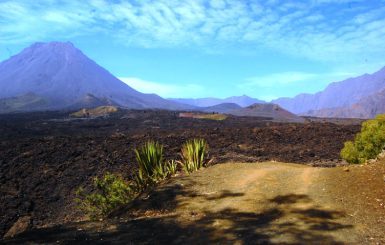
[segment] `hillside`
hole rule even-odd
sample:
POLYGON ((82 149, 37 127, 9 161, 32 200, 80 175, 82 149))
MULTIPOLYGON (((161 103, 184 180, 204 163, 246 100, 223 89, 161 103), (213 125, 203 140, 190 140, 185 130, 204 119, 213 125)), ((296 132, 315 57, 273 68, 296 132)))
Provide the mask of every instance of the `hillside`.
POLYGON ((138 92, 119 80, 106 70, 87 57, 78 49, 70 43, 54 42, 49 43, 35 43, 18 54, 0 63, 0 99, 2 99, 0 106, 0 112, 8 112, 14 110, 24 111, 37 110, 50 110, 99 106, 103 104, 111 104, 118 105, 129 108, 152 108, 175 109, 185 109, 190 107, 166 100, 154 94, 145 94, 138 92), (36 106, 36 98, 44 102, 36 106), (90 98, 95 101, 90 103, 90 98), (30 97, 33 94, 35 98, 30 97))
POLYGON ((221 104, 220 104, 203 108, 201 110, 205 112, 210 112, 227 113, 231 113, 231 111, 236 110, 238 110, 242 108, 242 107, 237 104, 233 103, 223 103, 221 104))
POLYGON ((374 118, 376 115, 385 113, 385 90, 367 97, 363 98, 356 103, 348 107, 344 107, 325 109, 314 111, 310 111, 305 114, 312 116, 324 117, 345 118, 361 118, 363 119, 374 118))
MULTIPOLYGON (((322 110, 327 109, 326 111, 333 111, 333 108, 347 108, 381 91, 385 89, 385 67, 380 70, 372 74, 365 74, 361 76, 344 80, 344 81, 332 83, 324 90, 315 94, 301 94, 293 98, 282 98, 271 101, 292 112, 298 114, 321 116, 328 115, 329 113, 322 112, 322 110), (312 111, 311 114, 307 112, 312 111), (319 115, 317 111, 320 111, 319 115)), ((365 111, 372 110, 371 104, 364 103, 363 105, 368 106, 365 111)), ((355 115, 345 114, 348 118, 355 115)))
POLYGON ((243 108, 229 111, 229 115, 230 114, 237 116, 250 116, 257 117, 268 118, 275 121, 288 122, 304 122, 304 119, 282 108, 279 105, 268 103, 264 104, 254 104, 250 106, 243 108))
POLYGON ((18 112, 21 111, 32 111, 43 110, 48 107, 47 102, 44 98, 43 98, 33 93, 29 93, 19 96, 4 98, 0 98, 0 113, 18 112))

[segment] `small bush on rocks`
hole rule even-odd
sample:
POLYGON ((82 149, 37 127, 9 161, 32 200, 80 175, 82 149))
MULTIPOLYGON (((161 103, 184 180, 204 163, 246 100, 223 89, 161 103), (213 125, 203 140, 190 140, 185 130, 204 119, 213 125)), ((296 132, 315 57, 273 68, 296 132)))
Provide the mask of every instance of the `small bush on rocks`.
POLYGON ((110 173, 106 173, 102 178, 95 177, 93 183, 95 188, 95 192, 90 194, 86 194, 82 188, 79 188, 77 192, 78 197, 77 200, 79 204, 81 209, 88 213, 91 219, 95 219, 99 217, 103 217, 106 216, 118 208, 124 205, 129 203, 135 197, 135 193, 133 189, 130 184, 125 182, 122 178, 116 175, 110 173))
POLYGON ((344 147, 341 152, 341 157, 347 161, 347 162, 355 164, 362 163, 375 158, 381 153, 385 146, 385 114, 381 115, 378 115, 375 119, 366 121, 362 124, 361 132, 356 135, 354 141, 349 141, 345 143, 344 147))

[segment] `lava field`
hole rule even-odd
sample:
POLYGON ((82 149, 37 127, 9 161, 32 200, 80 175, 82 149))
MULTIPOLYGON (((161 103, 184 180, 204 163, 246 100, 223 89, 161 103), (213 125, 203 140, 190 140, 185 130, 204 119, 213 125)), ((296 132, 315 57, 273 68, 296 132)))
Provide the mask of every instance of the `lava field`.
POLYGON ((78 119, 70 118, 68 112, 43 112, 0 115, 0 238, 20 216, 32 216, 32 227, 39 227, 49 224, 75 220, 81 216, 74 201, 74 192, 80 186, 89 185, 93 177, 101 175, 106 172, 119 173, 128 180, 136 169, 134 150, 148 140, 156 140, 164 145, 165 158, 178 160, 181 146, 186 140, 194 138, 205 138, 209 145, 209 159, 212 164, 228 162, 258 162, 270 160, 330 167, 342 164, 339 154, 344 142, 353 138, 360 128, 359 121, 318 120, 314 121, 307 119, 307 123, 280 123, 267 121, 261 118, 231 116, 224 120, 219 121, 203 119, 180 118, 178 112, 151 110, 121 110, 107 117, 78 119))

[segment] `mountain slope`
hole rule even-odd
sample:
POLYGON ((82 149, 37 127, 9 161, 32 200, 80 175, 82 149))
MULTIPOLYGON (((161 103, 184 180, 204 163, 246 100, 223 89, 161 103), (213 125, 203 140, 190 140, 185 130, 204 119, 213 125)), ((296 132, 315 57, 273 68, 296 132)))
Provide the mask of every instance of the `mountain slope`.
POLYGON ((29 111, 42 110, 47 107, 47 102, 43 99, 45 98, 40 97, 33 93, 28 93, 20 96, 4 98, 0 99, 0 112, 4 113, 15 112, 29 111))
POLYGON ((307 114, 311 116, 325 117, 342 118, 361 118, 365 119, 372 118, 379 114, 385 113, 385 90, 370 96, 364 98, 360 100, 356 103, 348 107, 343 107, 324 109, 313 111, 309 111, 307 114))
POLYGON ((380 70, 372 74, 367 74, 354 78, 350 78, 343 81, 330 84, 325 90, 314 94, 301 94, 293 98, 281 98, 271 102, 278 104, 284 108, 294 113, 301 114, 308 114, 308 111, 316 111, 326 109, 348 107, 356 103, 365 98, 385 89, 385 67, 380 70))
POLYGON ((249 117, 257 117, 266 118, 270 120, 284 122, 304 122, 304 119, 282 108, 278 105, 270 103, 256 103, 247 107, 241 107, 234 103, 224 103, 210 107, 200 108, 199 111, 208 112, 212 112, 228 114, 236 116, 249 117))
POLYGON ((6 98, 22 96, 29 93, 32 93, 46 100, 45 109, 57 109, 68 108, 82 100, 88 95, 104 100, 110 100, 119 105, 130 108, 153 108, 176 109, 183 109, 187 107, 177 103, 166 100, 154 94, 143 94, 133 89, 115 77, 106 70, 87 57, 70 43, 54 42, 49 43, 37 43, 25 49, 20 53, 1 63, 0 64, 0 98, 6 98))
POLYGON ((257 103, 250 106, 243 108, 230 111, 229 114, 231 114, 237 116, 247 116, 260 117, 269 118, 275 121, 290 122, 304 122, 304 119, 282 108, 278 105, 270 103, 260 104, 257 103))
POLYGON ((264 101, 252 98, 248 96, 244 95, 240 96, 236 96, 230 97, 224 99, 214 98, 204 98, 192 99, 174 98, 170 98, 169 100, 189 105, 200 107, 209 107, 221 104, 228 103, 233 103, 243 107, 249 106, 256 103, 265 103, 264 101))
POLYGON ((205 112, 212 112, 227 113, 232 112, 230 111, 241 109, 242 107, 237 104, 233 103, 223 103, 221 104, 220 104, 203 108, 201 110, 205 112))

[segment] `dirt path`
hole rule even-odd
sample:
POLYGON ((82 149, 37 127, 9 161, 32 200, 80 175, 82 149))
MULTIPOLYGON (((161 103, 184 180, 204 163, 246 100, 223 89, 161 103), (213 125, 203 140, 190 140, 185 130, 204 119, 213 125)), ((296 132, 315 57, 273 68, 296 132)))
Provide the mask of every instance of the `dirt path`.
POLYGON ((176 210, 180 223, 191 223, 204 221, 204 223, 211 224, 214 229, 212 233, 219 242, 225 237, 229 241, 236 241, 251 242, 254 238, 273 243, 288 243, 321 241, 326 242, 353 242, 357 238, 351 235, 356 233, 350 223, 348 218, 339 208, 332 204, 333 200, 323 194, 324 191, 317 181, 319 175, 323 173, 322 169, 314 168, 298 165, 278 163, 264 163, 260 164, 251 164, 219 165, 198 174, 193 178, 196 182, 189 190, 196 194, 196 198, 184 195, 177 198, 178 206, 176 210), (191 217, 192 211, 196 217, 191 217))
MULTIPOLYGON (((250 164, 233 163, 217 165, 197 172, 192 175, 174 178, 134 204, 135 218, 124 212, 118 215, 120 219, 93 223, 78 223, 30 232, 13 241, 19 242, 34 240, 38 242, 64 242, 83 241, 149 243, 188 243, 195 244, 218 243, 246 244, 265 243, 289 244, 306 243, 336 244, 357 243, 385 243, 385 208, 376 209, 365 205, 374 197, 366 195, 366 201, 356 197, 357 193, 369 193, 372 186, 366 188, 355 187, 351 178, 355 178, 360 185, 359 178, 362 168, 354 167, 348 172, 340 168, 327 169, 310 167, 301 165, 269 162, 250 164), (344 183, 349 181, 351 189, 347 189, 344 183), (362 210, 373 210, 366 213, 362 210)), ((372 171, 375 175, 372 183, 381 185, 381 180, 377 180, 377 172, 385 170, 384 166, 372 171)), ((385 192, 378 192, 371 192, 380 195, 385 192)))

